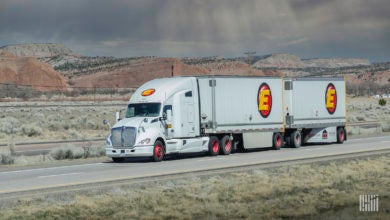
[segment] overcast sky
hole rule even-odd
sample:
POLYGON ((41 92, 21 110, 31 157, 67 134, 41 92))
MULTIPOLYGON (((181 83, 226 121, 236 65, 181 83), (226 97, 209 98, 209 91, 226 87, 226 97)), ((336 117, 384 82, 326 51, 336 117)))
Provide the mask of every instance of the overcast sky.
POLYGON ((77 53, 84 55, 91 55, 124 57, 149 55, 156 56, 181 57, 208 56, 220 55, 226 57, 243 56, 244 51, 256 51, 258 55, 274 53, 292 53, 304 58, 352 57, 357 58, 367 58, 373 61, 390 61, 390 0, 384 0, 109 0, 0 0, 0 45, 27 43, 62 43, 77 53))

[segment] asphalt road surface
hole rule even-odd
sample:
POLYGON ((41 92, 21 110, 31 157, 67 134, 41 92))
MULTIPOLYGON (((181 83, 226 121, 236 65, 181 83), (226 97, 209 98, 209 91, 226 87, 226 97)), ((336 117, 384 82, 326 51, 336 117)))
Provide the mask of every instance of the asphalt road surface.
POLYGON ((187 157, 183 158, 169 159, 159 163, 151 162, 147 160, 130 160, 123 163, 114 163, 108 158, 96 163, 38 168, 30 169, 23 167, 18 170, 8 171, 4 169, 0 169, 0 195, 8 193, 52 188, 57 187, 64 187, 85 184, 132 179, 192 172, 233 167, 247 166, 259 164, 274 163, 285 161, 292 161, 310 158, 316 158, 331 157, 337 155, 355 154, 365 152, 390 152, 390 136, 383 136, 381 137, 373 137, 348 140, 343 144, 317 145, 305 146, 298 149, 288 148, 284 148, 279 151, 271 150, 265 150, 241 153, 237 153, 230 155, 213 157, 207 156, 187 157))

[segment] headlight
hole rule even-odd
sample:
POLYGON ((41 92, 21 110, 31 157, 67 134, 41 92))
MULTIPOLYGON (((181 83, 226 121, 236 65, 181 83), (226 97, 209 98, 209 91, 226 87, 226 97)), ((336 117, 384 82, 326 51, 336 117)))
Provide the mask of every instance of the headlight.
POLYGON ((138 142, 138 144, 145 145, 145 144, 149 144, 151 140, 150 138, 144 138, 146 139, 142 139, 142 140, 138 142))

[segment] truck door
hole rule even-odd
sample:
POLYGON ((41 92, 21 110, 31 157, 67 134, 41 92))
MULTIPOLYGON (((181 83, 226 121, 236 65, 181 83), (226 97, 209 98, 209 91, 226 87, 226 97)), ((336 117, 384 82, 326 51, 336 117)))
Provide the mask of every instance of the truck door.
POLYGON ((173 131, 174 129, 173 136, 174 138, 178 138, 195 137, 195 125, 194 121, 195 121, 194 100, 192 95, 192 91, 184 91, 175 95, 173 102, 173 131))
POLYGON ((182 128, 186 128, 184 130, 184 132, 185 137, 194 137, 195 135, 194 115, 194 103, 192 93, 192 91, 189 91, 184 94, 183 102, 184 104, 184 114, 182 114, 182 122, 186 125, 182 128))

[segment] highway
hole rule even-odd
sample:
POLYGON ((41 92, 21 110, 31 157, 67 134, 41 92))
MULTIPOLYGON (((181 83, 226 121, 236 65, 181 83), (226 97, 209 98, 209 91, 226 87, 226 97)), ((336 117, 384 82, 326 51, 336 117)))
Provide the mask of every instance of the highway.
MULTIPOLYGON (((105 145, 106 138, 94 138, 96 139, 74 140, 63 140, 51 141, 29 142, 22 142, 14 144, 14 154, 20 156, 18 155, 23 155, 28 156, 45 154, 49 153, 52 149, 62 147, 66 148, 70 143, 74 146, 84 146, 87 144, 98 144, 105 145)), ((363 122, 358 122, 348 123, 348 127, 356 127, 359 129, 375 128, 377 132, 381 130, 380 123, 379 121, 365 121, 363 122)), ((0 143, 0 147, 7 147, 9 143, 0 143)), ((388 121, 387 124, 390 124, 388 121)))
POLYGON ((208 170, 216 170, 223 169, 228 171, 234 168, 252 166, 260 164, 265 164, 304 160, 310 159, 314 161, 323 158, 331 158, 343 155, 357 155, 366 153, 381 154, 390 153, 390 136, 374 137, 347 140, 344 144, 316 145, 306 146, 297 149, 289 148, 284 148, 279 151, 271 150, 265 150, 241 153, 237 153, 226 156, 220 156, 214 157, 206 156, 186 157, 172 158, 159 163, 151 162, 147 160, 129 160, 123 163, 112 163, 109 158, 104 158, 101 162, 85 164, 34 168, 22 167, 16 170, 10 170, 0 166, 0 197, 18 192, 33 191, 52 188, 71 187, 100 183, 146 178, 151 177, 168 176, 183 173, 205 172, 208 170))

